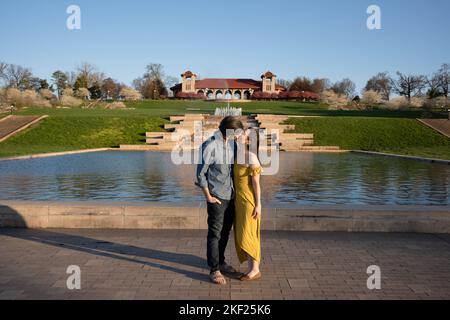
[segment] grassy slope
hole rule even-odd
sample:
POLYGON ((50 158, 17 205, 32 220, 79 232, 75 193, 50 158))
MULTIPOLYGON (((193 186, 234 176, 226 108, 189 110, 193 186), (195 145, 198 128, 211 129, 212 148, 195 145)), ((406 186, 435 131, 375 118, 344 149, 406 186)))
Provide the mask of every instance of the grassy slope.
MULTIPOLYGON (((146 117, 138 115, 108 110, 79 110, 46 110, 45 114, 51 114, 48 118, 0 144, 0 157, 71 150, 117 146, 121 144, 144 144, 146 131, 162 131, 161 125, 166 121, 159 117, 146 117)), ((39 113, 44 110, 28 110, 27 113, 39 113)))
MULTIPOLYGON (((143 102, 127 102, 128 106, 135 109, 119 110, 89 109, 52 109, 32 108, 24 110, 20 114, 48 114, 49 118, 0 144, 0 157, 17 155, 102 147, 112 147, 121 144, 137 144, 144 143, 144 132, 162 130, 160 126, 167 121, 169 115, 199 112, 211 113, 219 106, 226 106, 225 102, 183 101, 145 101, 143 102)), ((423 111, 395 111, 383 110, 361 111, 328 111, 324 105, 316 103, 288 102, 252 102, 248 103, 232 103, 232 106, 242 107, 245 113, 265 113, 303 115, 319 115, 331 117, 316 119, 297 119, 299 131, 316 133, 316 143, 323 145, 338 145, 343 148, 398 152, 400 153, 450 158, 448 141, 436 134, 430 129, 421 126, 411 119, 423 116, 423 111)), ((446 117, 445 114, 435 114, 434 116, 446 117)))
POLYGON ((445 159, 450 159, 450 140, 444 136, 421 124, 417 120, 409 119, 370 118, 364 117, 354 118, 352 117, 323 117, 325 118, 295 119, 289 120, 290 123, 296 124, 296 132, 309 133, 315 133, 315 145, 337 145, 344 149, 363 150, 395 153, 445 159))
MULTIPOLYGON (((339 111, 329 110, 326 105, 319 103, 289 102, 290 101, 264 102, 253 102, 237 103, 233 102, 230 106, 243 108, 243 114, 252 114, 261 113, 297 115, 326 116, 335 116, 358 117, 362 116, 371 117, 406 118, 414 118, 447 117, 446 113, 437 113, 429 114, 421 110, 393 110, 383 109, 367 110, 339 111)), ((152 115, 164 116, 189 113, 213 113, 216 107, 223 107, 228 104, 224 102, 191 101, 155 101, 127 102, 128 107, 132 108, 136 108, 136 112, 140 112, 152 115)))

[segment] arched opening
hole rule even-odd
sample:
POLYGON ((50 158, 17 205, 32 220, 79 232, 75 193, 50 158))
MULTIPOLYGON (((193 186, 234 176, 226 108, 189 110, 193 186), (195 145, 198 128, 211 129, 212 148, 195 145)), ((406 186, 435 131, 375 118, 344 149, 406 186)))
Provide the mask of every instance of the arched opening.
POLYGON ((241 98, 241 92, 240 90, 236 90, 233 96, 233 99, 238 100, 242 99, 241 98))
POLYGON ((216 91, 216 96, 214 97, 218 100, 224 99, 223 98, 223 92, 221 90, 217 90, 219 91, 216 91))
POLYGON ((249 90, 245 90, 247 91, 244 91, 243 95, 243 99, 248 100, 250 99, 250 94, 249 90))
POLYGON ((214 92, 212 90, 208 90, 206 94, 208 100, 213 100, 214 98, 214 92))
POLYGON ((225 93, 225 99, 227 100, 231 100, 232 98, 232 94, 231 90, 227 90, 225 93))

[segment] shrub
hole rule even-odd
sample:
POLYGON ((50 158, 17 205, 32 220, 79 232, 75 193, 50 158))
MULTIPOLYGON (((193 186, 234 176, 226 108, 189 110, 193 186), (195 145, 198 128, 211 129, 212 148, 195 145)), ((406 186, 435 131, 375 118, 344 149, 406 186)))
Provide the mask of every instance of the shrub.
POLYGON ((22 94, 19 89, 14 88, 10 88, 6 90, 6 102, 9 104, 14 104, 15 106, 19 108, 24 106, 24 102, 23 99, 22 94))
POLYGON ((142 97, 142 95, 137 91, 132 88, 127 87, 123 87, 125 88, 122 88, 119 94, 120 96, 124 97, 125 100, 129 100, 131 101, 140 100, 142 97))
POLYGON ((375 91, 371 90, 368 90, 363 93, 362 102, 369 105, 373 105, 378 104, 382 102, 382 99, 380 95, 375 91))
POLYGON ((301 92, 296 90, 292 90, 294 91, 289 91, 287 94, 288 99, 297 99, 301 98, 301 92))
POLYGON ((23 92, 15 88, 8 88, 10 89, 3 90, 0 98, 4 104, 9 105, 13 105, 18 108, 35 106, 38 107, 51 107, 50 102, 42 97, 33 90, 26 90, 23 92))
POLYGON ((47 89, 41 89, 43 90, 39 90, 41 91, 39 92, 42 98, 49 100, 53 99, 54 97, 53 93, 49 90, 47 89))
POLYGON ((259 100, 257 99, 262 99, 262 92, 260 91, 256 91, 252 94, 251 98, 254 99, 259 100))
POLYGON ((86 88, 80 88, 75 92, 75 96, 79 98, 85 99, 89 97, 90 95, 90 93, 88 89, 86 88))
POLYGON ((288 95, 288 92, 286 91, 281 91, 283 92, 280 92, 279 96, 278 94, 279 99, 287 99, 288 95))
POLYGON ((387 108, 388 107, 395 110, 407 108, 409 105, 409 103, 406 97, 402 96, 391 99, 386 104, 387 108))
POLYGON ((409 106, 415 108, 420 108, 424 106, 426 101, 426 98, 416 97, 412 97, 409 103, 409 106))
POLYGON ((320 98, 321 101, 329 105, 331 109, 334 109, 348 104, 348 98, 344 95, 338 94, 331 90, 325 90, 322 94, 320 98))
POLYGON ((66 88, 62 91, 62 95, 65 96, 73 96, 74 94, 73 89, 69 87, 67 88, 66 88))
POLYGON ((79 99, 69 95, 63 95, 61 98, 61 103, 63 106, 72 107, 77 107, 81 105, 82 104, 82 100, 79 99))
POLYGON ((262 92, 261 97, 263 99, 271 99, 272 95, 271 93, 267 92, 262 92))
POLYGON ((446 108, 450 107, 450 100, 445 97, 441 96, 442 97, 438 97, 431 99, 427 99, 424 104, 424 107, 429 108, 446 108))
POLYGON ((181 99, 186 99, 188 98, 188 94, 184 92, 178 92, 177 91, 176 98, 181 99))
POLYGON ((115 102, 110 103, 105 106, 106 109, 122 109, 126 108, 126 105, 122 102, 117 101, 115 102))

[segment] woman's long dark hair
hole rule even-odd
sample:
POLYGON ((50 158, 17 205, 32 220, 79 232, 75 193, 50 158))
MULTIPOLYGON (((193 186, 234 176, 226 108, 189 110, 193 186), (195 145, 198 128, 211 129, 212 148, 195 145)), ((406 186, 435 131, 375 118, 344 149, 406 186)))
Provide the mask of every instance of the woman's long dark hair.
MULTIPOLYGON (((249 131, 250 129, 249 140, 249 144, 247 145, 247 149, 249 152, 253 152, 257 157, 258 161, 260 161, 259 155, 260 143, 260 129, 258 128, 248 128, 249 131), (254 142, 253 139, 255 139, 256 137, 256 146, 254 146, 254 142)), ((250 159, 248 159, 249 165, 250 163, 250 159)))

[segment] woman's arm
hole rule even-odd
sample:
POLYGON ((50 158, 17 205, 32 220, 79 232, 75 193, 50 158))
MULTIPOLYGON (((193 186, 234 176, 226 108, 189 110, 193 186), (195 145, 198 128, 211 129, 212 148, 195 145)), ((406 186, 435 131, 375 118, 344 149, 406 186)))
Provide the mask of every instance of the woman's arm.
MULTIPOLYGON (((261 201, 261 193, 260 178, 260 174, 256 174, 258 175, 253 175, 252 174, 251 179, 255 201, 255 208, 252 217, 255 219, 260 219, 261 217, 261 212, 262 208, 261 201)), ((250 169, 256 169, 260 167, 260 164, 256 156, 256 155, 251 154, 250 156, 251 158, 251 162, 250 169)))

